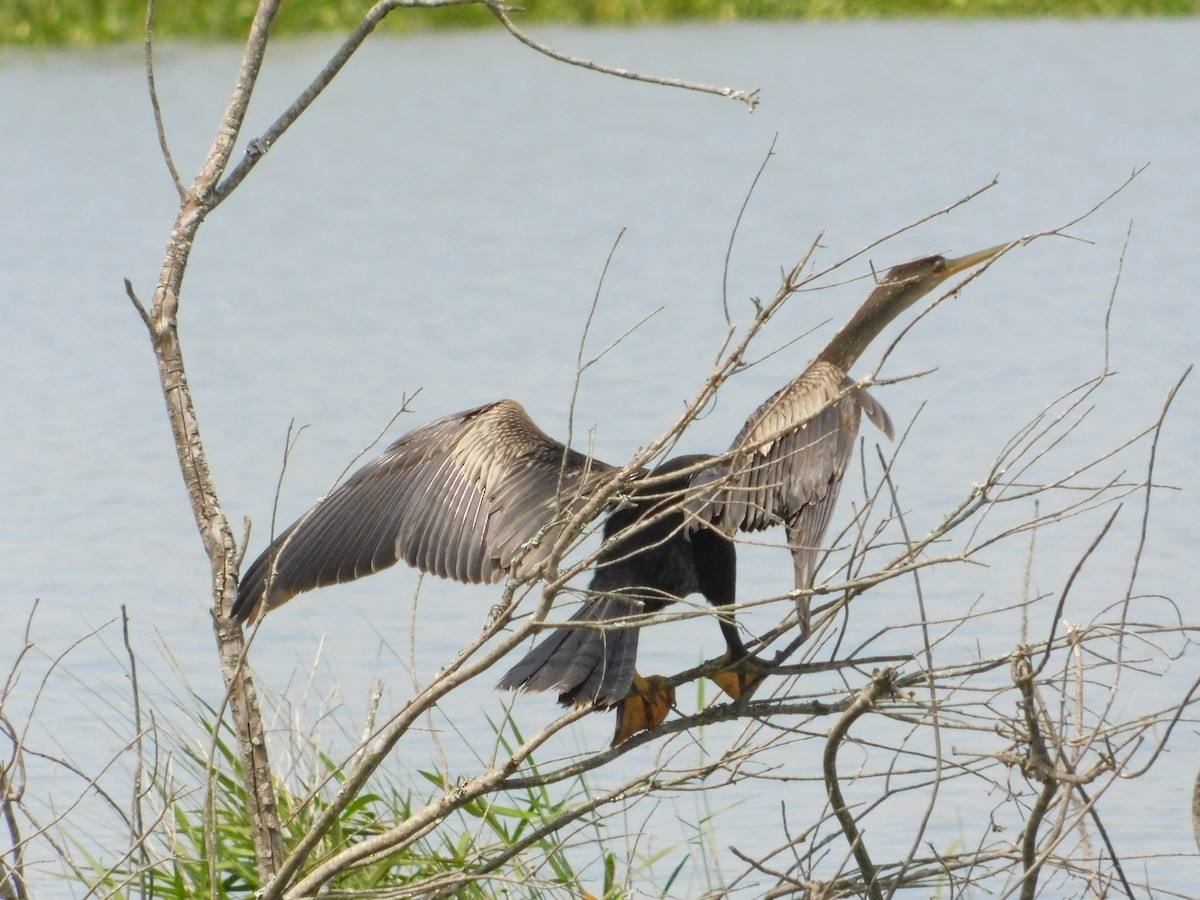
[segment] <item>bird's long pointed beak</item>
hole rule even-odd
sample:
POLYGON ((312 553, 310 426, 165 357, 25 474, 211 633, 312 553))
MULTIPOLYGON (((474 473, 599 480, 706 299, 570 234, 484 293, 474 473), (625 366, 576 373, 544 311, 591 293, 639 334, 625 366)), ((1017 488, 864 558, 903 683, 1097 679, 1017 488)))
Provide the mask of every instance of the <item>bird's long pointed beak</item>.
POLYGON ((942 271, 940 280, 944 280, 968 269, 986 262, 997 256, 1012 244, 1006 243, 960 257, 947 260, 946 268, 942 271))

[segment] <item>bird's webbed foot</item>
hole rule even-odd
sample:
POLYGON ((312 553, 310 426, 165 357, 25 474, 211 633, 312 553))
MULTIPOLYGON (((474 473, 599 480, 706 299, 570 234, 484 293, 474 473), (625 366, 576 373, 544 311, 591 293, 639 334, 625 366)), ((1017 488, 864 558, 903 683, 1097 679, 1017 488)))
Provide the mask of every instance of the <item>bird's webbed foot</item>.
POLYGON ((736 700, 749 693, 763 680, 770 670, 770 665, 750 654, 736 655, 728 650, 722 659, 726 668, 708 677, 729 697, 736 700))
POLYGON ((663 721, 675 703, 675 688, 667 684, 663 676, 641 676, 635 672, 629 693, 616 705, 617 717, 611 746, 615 747, 627 740, 639 731, 652 729, 663 721))

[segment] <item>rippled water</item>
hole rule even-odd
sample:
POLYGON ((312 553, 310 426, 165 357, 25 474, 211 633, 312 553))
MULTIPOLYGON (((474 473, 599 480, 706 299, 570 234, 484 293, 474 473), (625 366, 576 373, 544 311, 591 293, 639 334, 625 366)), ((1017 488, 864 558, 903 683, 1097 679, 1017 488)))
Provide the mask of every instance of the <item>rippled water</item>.
MULTIPOLYGON (((255 520, 252 553, 263 545, 288 421, 307 425, 290 464, 278 515, 289 522, 325 490, 413 391, 413 412, 388 433, 501 396, 518 397, 549 432, 564 436, 578 343, 607 254, 624 228, 582 356, 591 359, 648 315, 657 313, 586 372, 574 416, 602 459, 620 462, 674 418, 704 380, 724 334, 722 272, 730 233, 754 175, 774 141, 774 154, 743 217, 728 276, 729 304, 738 323, 820 233, 824 264, 1000 178, 977 201, 904 234, 868 255, 877 268, 928 251, 963 252, 1071 221, 1149 163, 1129 187, 1067 234, 1018 250, 916 328, 889 359, 884 375, 937 371, 878 391, 897 422, 907 424, 925 403, 895 471, 912 521, 927 525, 980 478, 1004 440, 1046 403, 1100 369, 1107 301, 1121 272, 1110 324, 1113 380, 1079 435, 1082 447, 1109 445, 1148 421, 1199 349, 1200 231, 1200 69, 1194 59, 1200 24, 1187 22, 852 23, 544 32, 561 49, 622 66, 763 91, 754 114, 726 100, 628 83, 556 65, 495 32, 375 39, 202 230, 187 278, 181 327, 205 438, 227 513, 255 520)), ((180 690, 166 656, 203 696, 220 696, 208 619, 207 570, 175 465, 150 351, 120 282, 126 275, 148 299, 176 202, 154 139, 138 47, 0 56, 0 294, 2 298, 0 548, 7 572, 0 665, 14 664, 34 599, 33 650, 7 716, 24 714, 38 673, 83 637, 43 693, 37 726, 86 764, 120 748, 126 679, 116 614, 125 604, 150 697, 180 690)), ((407 692, 414 574, 401 571, 300 599, 271 619, 255 647, 259 681, 297 703, 340 686, 346 722, 360 717, 372 679, 386 677, 398 702, 407 692)), ((1157 496, 1139 590, 1174 597, 1189 620, 1200 402, 1187 384, 1159 445, 1156 481, 1183 489, 1157 496)), ((719 450, 751 409, 799 370, 866 291, 862 281, 803 296, 770 329, 771 347, 822 327, 737 379, 681 450, 719 450)), ((231 46, 164 46, 157 54, 167 129, 181 171, 194 171, 222 108, 239 52, 231 46)), ((1183 735, 1174 756, 1109 803, 1110 823, 1127 852, 1194 853, 1188 813, 1196 750, 1183 735)), ((415 676, 426 681, 481 622, 495 590, 425 583, 415 618, 415 676)), ((247 133, 258 133, 311 77, 334 44, 313 40, 273 45, 247 133)), ((991 569, 929 584, 932 603, 1014 599, 1023 587, 1021 548, 990 558, 991 569)), ((715 629, 701 623, 647 633, 642 668, 669 672, 720 649, 715 629)), ((446 744, 452 763, 469 764, 471 739, 486 745, 500 702, 484 686, 451 702, 445 716, 473 734, 446 744)), ((1091 518, 1041 544, 1032 589, 1056 591, 1100 523, 1091 518)), ((1125 579, 1137 516, 1124 517, 1086 583, 1097 604, 1125 579)), ((741 597, 784 591, 791 569, 766 549, 742 555, 741 597)), ((675 842, 694 801, 683 798, 647 826, 657 847, 675 842)), ((851 629, 914 618, 909 601, 879 599, 851 629)), ((1160 882, 1187 889, 1194 861, 1149 862, 1160 882)), ((749 794, 730 816, 775 817, 778 798, 749 794)), ((1176 697, 1198 672, 1186 656, 1163 684, 1176 697)), ((519 702, 520 720, 534 726, 552 713, 543 697, 519 702)), ((590 747, 606 740, 610 722, 596 717, 572 739, 590 747)), ((960 634, 983 653, 1013 644, 1013 635, 960 634)), ((719 846, 755 840, 731 824, 719 846)))

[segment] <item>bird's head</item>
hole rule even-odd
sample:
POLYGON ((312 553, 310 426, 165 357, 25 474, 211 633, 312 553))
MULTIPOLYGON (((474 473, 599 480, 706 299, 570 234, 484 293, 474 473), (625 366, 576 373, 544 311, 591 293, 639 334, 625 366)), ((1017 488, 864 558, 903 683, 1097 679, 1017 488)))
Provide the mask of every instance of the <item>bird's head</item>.
POLYGON ((1003 244, 957 258, 934 255, 906 262, 893 267, 880 279, 876 290, 883 293, 890 303, 905 308, 955 275, 992 259, 1009 245, 1003 244))
POLYGON ((833 364, 844 373, 886 325, 916 302, 953 276, 993 259, 1010 245, 1004 244, 956 258, 935 255, 903 263, 892 268, 881 278, 868 298, 847 324, 835 336, 819 358, 833 364))

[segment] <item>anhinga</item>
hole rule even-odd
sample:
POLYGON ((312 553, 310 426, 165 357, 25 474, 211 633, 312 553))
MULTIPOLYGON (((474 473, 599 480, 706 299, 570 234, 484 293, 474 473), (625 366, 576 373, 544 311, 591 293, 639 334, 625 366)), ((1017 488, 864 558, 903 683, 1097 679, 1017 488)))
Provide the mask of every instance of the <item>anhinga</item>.
MULTIPOLYGON (((719 609, 735 603, 736 557, 731 535, 783 524, 794 561, 795 588, 811 589, 818 556, 863 413, 891 438, 891 422, 882 407, 847 375, 852 364, 890 321, 951 276, 992 259, 1004 248, 999 246, 955 259, 933 256, 892 267, 856 313, 801 375, 764 402, 750 417, 733 442, 725 462, 705 467, 706 456, 679 456, 642 475, 625 497, 611 504, 587 601, 569 623, 555 630, 503 677, 499 687, 557 691, 563 704, 616 705, 631 691, 638 640, 636 623, 604 628, 603 624, 657 610, 694 592, 719 609)), ((425 572, 467 583, 496 583, 508 575, 531 572, 546 556, 563 516, 616 468, 571 449, 541 431, 516 401, 503 400, 437 420, 407 434, 345 481, 273 541, 243 574, 232 615, 242 621, 309 589, 353 580, 403 561, 425 572)), ((747 653, 730 614, 718 617, 731 662, 747 653)), ((798 600, 802 633, 808 634, 808 602, 798 600)))

